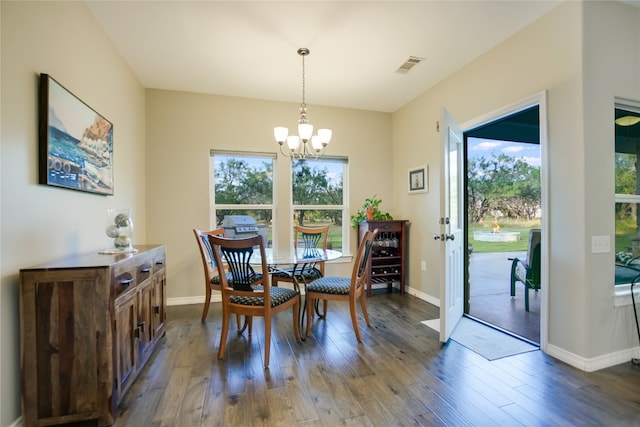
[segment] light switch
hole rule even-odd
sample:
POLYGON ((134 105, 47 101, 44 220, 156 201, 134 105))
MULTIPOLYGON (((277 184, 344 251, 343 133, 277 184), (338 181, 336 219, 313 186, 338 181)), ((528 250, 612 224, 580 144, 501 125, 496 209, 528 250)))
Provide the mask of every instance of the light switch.
POLYGON ((610 246, 610 236, 606 235, 601 236, 592 236, 592 253, 609 253, 611 249, 610 246))
POLYGON ((428 271, 427 270, 426 261, 421 261, 421 270, 424 272, 428 271))

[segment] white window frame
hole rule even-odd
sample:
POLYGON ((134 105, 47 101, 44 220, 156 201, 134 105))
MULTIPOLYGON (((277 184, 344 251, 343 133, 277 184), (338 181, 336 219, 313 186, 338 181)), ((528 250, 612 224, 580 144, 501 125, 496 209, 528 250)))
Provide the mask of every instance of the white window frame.
POLYGON ((219 150, 210 150, 210 158, 209 179, 210 187, 209 194, 210 198, 209 209, 209 220, 210 228, 213 229, 218 227, 215 213, 217 209, 224 210, 222 209, 267 210, 271 210, 273 219, 272 224, 272 246, 276 249, 277 221, 277 206, 276 202, 277 198, 277 184, 278 180, 277 157, 276 153, 250 152, 219 150), (268 158, 272 159, 272 174, 273 178, 272 185, 272 204, 215 204, 215 157, 217 156, 231 156, 241 158, 268 158))
POLYGON ((342 210, 342 250, 343 256, 340 260, 345 262, 350 260, 352 252, 350 242, 350 221, 348 200, 349 200, 348 192, 349 184, 349 164, 348 157, 330 156, 324 156, 316 160, 319 161, 328 160, 342 163, 343 191, 343 200, 341 205, 301 205, 293 203, 293 162, 291 162, 289 170, 291 181, 291 185, 289 189, 289 197, 292 216, 291 214, 289 224, 290 236, 289 241, 293 241, 293 230, 295 223, 293 212, 302 207, 309 210, 342 210))
MULTIPOLYGON (((623 306, 632 304, 631 291, 631 285, 629 284, 615 285, 615 280, 613 281, 614 293, 614 307, 623 306)), ((614 110, 619 109, 636 112, 640 112, 640 102, 628 99, 616 98, 615 101, 614 110)), ((616 193, 615 196, 614 206, 618 203, 631 203, 640 204, 640 194, 620 194, 616 193)), ((640 284, 634 285, 634 292, 636 300, 640 299, 640 284)), ((615 154, 615 129, 614 131, 614 156, 615 154)), ((614 237, 614 248, 615 246, 615 235, 614 237)))

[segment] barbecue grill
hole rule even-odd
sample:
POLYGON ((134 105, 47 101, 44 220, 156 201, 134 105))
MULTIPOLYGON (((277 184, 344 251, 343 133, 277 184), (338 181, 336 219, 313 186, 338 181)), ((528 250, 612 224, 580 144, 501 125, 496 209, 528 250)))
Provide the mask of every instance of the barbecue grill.
POLYGON ((254 218, 249 215, 225 215, 221 224, 225 231, 225 235, 230 238, 242 238, 258 235, 262 236, 265 247, 268 246, 268 226, 259 226, 254 218))

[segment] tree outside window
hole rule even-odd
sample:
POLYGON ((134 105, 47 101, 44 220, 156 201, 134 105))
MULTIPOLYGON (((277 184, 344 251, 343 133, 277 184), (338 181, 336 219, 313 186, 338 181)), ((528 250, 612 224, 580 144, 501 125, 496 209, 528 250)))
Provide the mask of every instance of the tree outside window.
POLYGON ((349 226, 345 218, 347 210, 344 191, 346 183, 347 159, 329 159, 324 158, 316 160, 292 160, 292 186, 293 220, 294 224, 311 227, 315 227, 329 225, 328 246, 333 249, 343 251, 349 226))
POLYGON ((226 215, 250 215, 256 220, 258 227, 267 228, 268 246, 272 244, 272 220, 274 216, 274 171, 275 156, 243 153, 214 153, 212 155, 213 194, 212 221, 219 227, 222 223, 226 215))

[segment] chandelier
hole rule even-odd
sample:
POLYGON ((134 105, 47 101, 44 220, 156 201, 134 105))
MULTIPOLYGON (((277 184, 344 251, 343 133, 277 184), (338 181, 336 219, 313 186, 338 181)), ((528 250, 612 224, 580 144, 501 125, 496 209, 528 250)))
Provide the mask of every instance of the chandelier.
POLYGON ((302 101, 300 105, 300 115, 298 121, 298 135, 289 135, 288 128, 279 126, 274 128, 274 136, 280 147, 280 151, 283 155, 296 159, 305 159, 309 157, 316 159, 321 156, 331 139, 332 133, 331 129, 318 129, 318 134, 313 136, 313 125, 309 122, 307 114, 307 106, 305 102, 305 56, 309 55, 310 51, 306 48, 300 48, 296 51, 302 58, 302 101), (288 150, 283 149, 285 142, 288 150))

